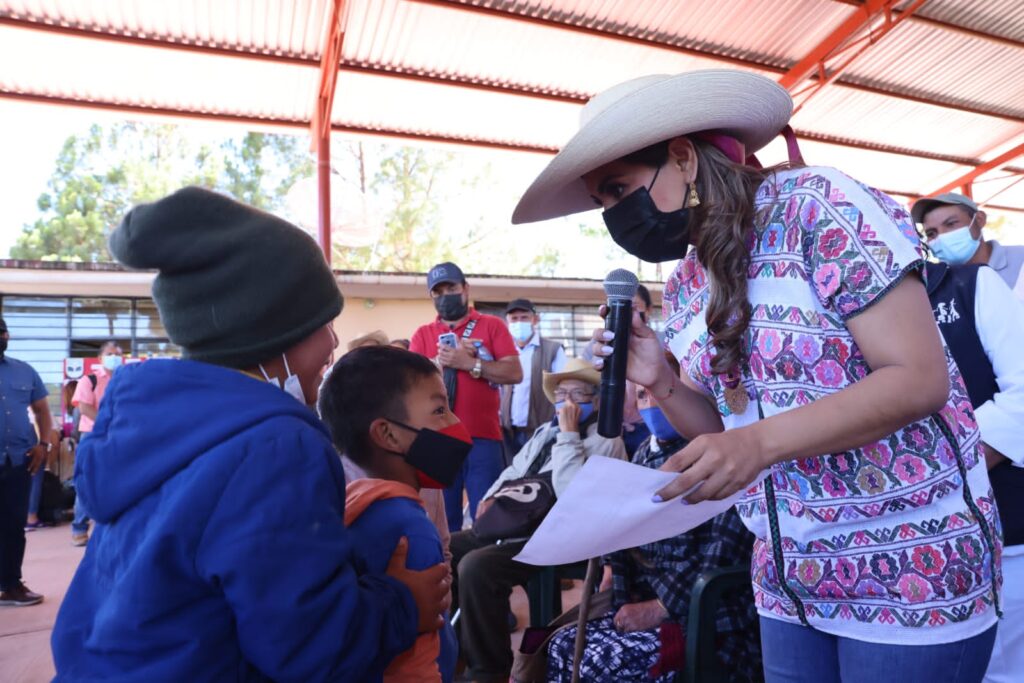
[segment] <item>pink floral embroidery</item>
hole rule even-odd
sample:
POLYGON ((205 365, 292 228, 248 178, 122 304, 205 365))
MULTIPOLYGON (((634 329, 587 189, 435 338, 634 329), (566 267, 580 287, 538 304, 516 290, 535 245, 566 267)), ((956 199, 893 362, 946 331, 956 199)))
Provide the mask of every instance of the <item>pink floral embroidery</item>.
POLYGON ((826 231, 819 242, 819 251, 824 258, 829 259, 834 259, 844 252, 848 243, 848 238, 846 232, 838 228, 833 228, 826 231))
POLYGON ((895 470, 901 480, 911 483, 917 483, 924 479, 927 471, 923 461, 918 457, 911 455, 904 455, 897 458, 895 462, 895 470))

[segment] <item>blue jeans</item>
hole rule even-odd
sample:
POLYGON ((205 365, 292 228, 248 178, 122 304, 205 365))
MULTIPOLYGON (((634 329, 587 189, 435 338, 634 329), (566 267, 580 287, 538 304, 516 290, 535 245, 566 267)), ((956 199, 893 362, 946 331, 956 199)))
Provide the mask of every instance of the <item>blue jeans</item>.
POLYGON ((43 478, 45 469, 41 467, 34 475, 32 475, 29 494, 28 515, 38 515, 41 498, 43 478))
POLYGON ((463 488, 468 493, 470 517, 475 518, 476 507, 485 494, 501 473, 503 468, 503 453, 501 440, 473 438, 474 446, 467 457, 455 482, 443 492, 449 529, 453 533, 462 529, 463 519, 463 488))
POLYGON ((76 486, 76 494, 74 508, 74 517, 72 523, 72 534, 79 535, 88 533, 90 518, 78 492, 76 486))
POLYGON ((980 683, 985 673, 995 640, 996 625, 976 636, 961 641, 930 645, 894 645, 873 643, 835 636, 800 625, 762 617, 760 621, 765 683, 980 683))

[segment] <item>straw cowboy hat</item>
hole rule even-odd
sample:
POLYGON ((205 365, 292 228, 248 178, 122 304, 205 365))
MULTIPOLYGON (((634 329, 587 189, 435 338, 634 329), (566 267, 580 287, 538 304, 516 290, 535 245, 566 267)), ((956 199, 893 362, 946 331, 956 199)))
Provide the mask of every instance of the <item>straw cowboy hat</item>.
POLYGON ((543 390, 547 398, 553 405, 556 401, 554 394, 560 382, 566 379, 577 379, 597 387, 601 381, 601 373, 595 369, 591 363, 579 358, 570 358, 562 371, 557 373, 543 372, 543 390))
POLYGON ((590 99, 581 112, 579 130, 550 162, 523 195, 513 214, 512 223, 517 224, 539 221, 594 209, 594 202, 580 177, 605 164, 656 143, 690 133, 714 131, 731 136, 744 145, 746 154, 752 154, 772 140, 786 125, 792 113, 792 99, 785 89, 766 77, 738 70, 714 69, 671 75, 651 75, 620 83, 590 99))

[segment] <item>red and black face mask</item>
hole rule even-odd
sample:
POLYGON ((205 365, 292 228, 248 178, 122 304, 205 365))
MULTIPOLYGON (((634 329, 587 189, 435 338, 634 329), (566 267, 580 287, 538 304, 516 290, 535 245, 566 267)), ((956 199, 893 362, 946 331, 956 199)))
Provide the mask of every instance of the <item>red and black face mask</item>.
POLYGON ((421 487, 426 488, 441 489, 446 488, 454 483, 461 468, 473 445, 472 439, 466 427, 460 422, 456 423, 438 431, 427 428, 417 429, 398 421, 388 419, 393 423, 410 431, 416 432, 416 436, 407 452, 400 454, 406 462, 417 470, 417 477, 421 487))

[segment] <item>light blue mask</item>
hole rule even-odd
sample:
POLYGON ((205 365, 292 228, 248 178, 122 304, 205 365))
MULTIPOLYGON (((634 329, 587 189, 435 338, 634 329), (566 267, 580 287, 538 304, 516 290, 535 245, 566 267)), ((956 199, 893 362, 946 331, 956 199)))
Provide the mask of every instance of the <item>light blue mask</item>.
MULTIPOLYGON (((592 402, 586 402, 577 404, 581 411, 579 420, 580 424, 587 420, 593 414, 594 406, 592 402)), ((559 401, 554 404, 556 411, 555 422, 557 425, 557 414, 565 404, 565 401, 559 401)))
POLYGON ((967 226, 936 237, 928 243, 930 248, 937 258, 952 265, 961 265, 966 263, 974 256, 981 244, 980 239, 975 239, 971 234, 971 223, 967 226))
POLYGON ((657 407, 650 407, 639 410, 640 414, 643 421, 650 431, 658 440, 668 442, 681 437, 665 416, 661 409, 657 407))
POLYGON ((108 355, 102 357, 101 361, 104 368, 109 371, 112 372, 121 367, 123 363, 122 357, 117 355, 108 355))
POLYGON ((531 323, 526 321, 509 322, 509 330, 515 340, 521 343, 525 343, 531 339, 533 335, 533 327, 531 323))

